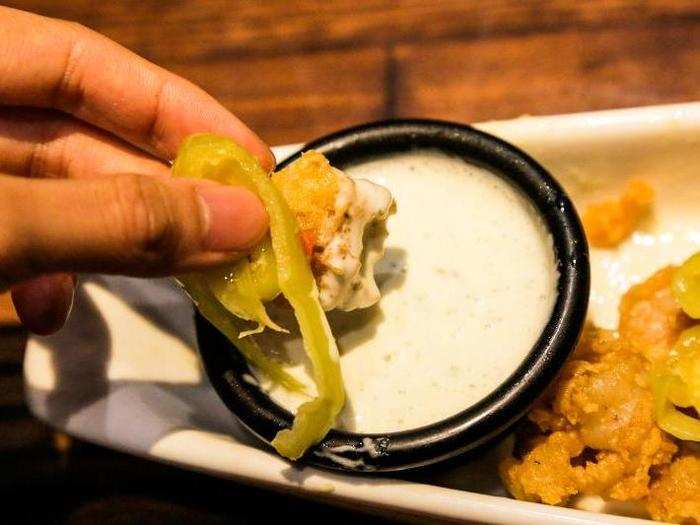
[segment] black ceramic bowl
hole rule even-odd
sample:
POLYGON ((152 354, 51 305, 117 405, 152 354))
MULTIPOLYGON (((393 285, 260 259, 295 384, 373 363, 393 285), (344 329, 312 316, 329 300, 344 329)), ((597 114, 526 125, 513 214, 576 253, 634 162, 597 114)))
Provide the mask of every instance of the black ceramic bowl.
MULTIPOLYGON (((391 153, 430 148, 441 150, 487 168, 521 190, 541 213, 552 235, 558 263, 558 296, 552 314, 541 335, 523 363, 496 390, 476 404, 453 416, 436 423, 412 430, 385 434, 360 434, 333 430, 303 457, 303 462, 327 468, 368 472, 400 470, 427 465, 459 455, 480 446, 509 429, 525 412, 555 376, 576 343, 584 322, 589 294, 589 265, 587 245, 579 219, 569 199, 557 182, 531 157, 506 142, 468 126, 446 122, 423 120, 400 120, 368 124, 331 134, 306 145, 305 149, 315 149, 327 156, 332 164, 340 168, 391 153)), ((269 444, 278 431, 291 426, 293 415, 275 403, 255 385, 245 379, 250 372, 245 360, 235 347, 198 314, 196 321, 199 349, 208 375, 216 391, 233 414, 252 432, 269 444)), ((299 151, 280 165, 281 168, 300 156, 299 151)))

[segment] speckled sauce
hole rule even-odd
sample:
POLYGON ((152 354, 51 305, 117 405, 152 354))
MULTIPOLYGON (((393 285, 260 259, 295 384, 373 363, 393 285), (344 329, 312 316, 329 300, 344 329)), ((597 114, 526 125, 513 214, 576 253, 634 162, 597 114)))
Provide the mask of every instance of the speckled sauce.
MULTIPOLYGON (((416 428, 454 415, 490 393, 517 368, 538 338, 551 313, 556 295, 556 265, 550 234, 529 201, 505 181, 487 170, 435 151, 421 151, 380 158, 348 168, 349 176, 367 179, 389 188, 397 204, 397 213, 389 219, 386 256, 377 264, 375 275, 383 295, 379 304, 365 311, 329 313, 329 321, 338 340, 348 400, 337 425, 341 428, 358 432, 381 433, 416 428)), ((297 335, 264 334, 260 339, 263 346, 285 352, 292 365, 291 372, 313 388, 297 335)), ((292 410, 307 398, 267 386, 274 400, 292 410)), ((279 308, 270 312, 287 327, 295 326, 290 314, 279 308)))

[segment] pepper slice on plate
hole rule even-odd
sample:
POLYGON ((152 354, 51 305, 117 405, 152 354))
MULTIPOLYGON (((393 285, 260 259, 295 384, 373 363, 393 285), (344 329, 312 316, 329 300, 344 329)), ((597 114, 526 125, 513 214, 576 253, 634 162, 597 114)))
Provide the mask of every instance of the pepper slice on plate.
POLYGON ((242 185, 258 195, 266 208, 270 222, 270 234, 253 253, 249 259, 244 259, 227 268, 186 276, 180 279, 202 314, 234 343, 255 367, 284 386, 298 389, 301 385, 282 369, 281 365, 264 354, 254 341, 246 336, 266 328, 281 330, 268 316, 263 303, 272 299, 281 292, 293 308, 301 331, 305 350, 311 362, 318 396, 300 406, 291 428, 280 431, 271 444, 280 454, 290 459, 297 459, 330 430, 345 401, 345 397, 336 343, 319 300, 319 293, 299 233, 297 221, 279 190, 252 155, 230 139, 210 134, 197 134, 187 138, 181 147, 172 169, 174 176, 208 179, 231 185, 242 185), (238 318, 258 323, 258 327, 252 330, 242 330, 238 318))
POLYGON ((696 253, 685 261, 681 267, 676 272, 672 281, 672 288, 674 295, 686 314, 695 319, 700 319, 700 253, 696 253))
POLYGON ((655 414, 658 425, 665 431, 680 439, 694 441, 700 441, 700 420, 678 409, 690 409, 700 413, 700 326, 696 326, 683 332, 673 350, 669 359, 653 372, 651 384, 655 400, 655 414))
MULTIPOLYGON (((651 384, 655 399, 655 410, 657 422, 662 429, 680 439, 700 442, 700 420, 696 417, 700 412, 700 324, 682 332, 668 358, 653 371, 651 384)), ((681 267, 677 269, 672 281, 672 290, 676 299, 686 314, 694 318, 700 318, 700 252, 690 257, 681 267)))
POLYGON ((240 338, 244 330, 238 319, 229 312, 217 299, 208 288, 205 282, 199 275, 192 275, 180 276, 179 280, 184 287, 202 315, 231 341, 232 341, 250 364, 272 381, 291 391, 301 392, 305 390, 304 385, 284 370, 282 364, 266 355, 253 338, 240 338))

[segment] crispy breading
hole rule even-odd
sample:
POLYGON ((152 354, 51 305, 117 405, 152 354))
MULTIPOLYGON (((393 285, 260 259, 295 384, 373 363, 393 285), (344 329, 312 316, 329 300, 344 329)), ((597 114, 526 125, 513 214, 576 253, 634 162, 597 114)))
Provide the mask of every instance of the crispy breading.
POLYGON ((325 310, 350 310, 369 307, 379 301, 381 294, 374 278, 374 266, 384 253, 383 243, 388 233, 384 225, 393 208, 393 198, 387 189, 366 180, 355 180, 330 165, 329 161, 319 152, 311 150, 272 176, 273 183, 278 187, 297 219, 300 230, 299 234, 305 251, 309 257, 319 290, 320 301, 325 310))
POLYGON ((583 449, 583 445, 575 431, 559 431, 547 436, 541 436, 527 454, 520 460, 510 456, 506 457, 500 464, 500 472, 502 480, 509 492, 519 499, 533 501, 539 501, 550 504, 559 504, 566 503, 569 498, 579 492, 579 488, 574 471, 570 463, 571 458, 579 455, 583 449))
POLYGON ((653 519, 700 525, 700 454, 686 443, 679 441, 662 431, 654 422, 654 399, 649 387, 649 372, 655 364, 666 358, 682 332, 695 323, 680 308, 670 290, 675 267, 666 267, 631 289, 621 299, 619 332, 586 326, 580 343, 554 383, 536 404, 528 416, 529 431, 517 433, 514 449, 500 464, 501 476, 508 490, 517 498, 554 504, 565 504, 578 495, 597 495, 605 498, 645 504, 653 519))
POLYGON ((338 209, 336 198, 340 188, 342 173, 332 167, 326 158, 318 152, 312 150, 302 154, 301 158, 272 175, 272 180, 279 189, 296 217, 301 231, 311 233, 316 240, 327 235, 329 229, 335 231, 343 218, 343 215, 350 203, 349 199, 344 209, 338 209))
POLYGON ((582 220, 587 237, 592 246, 606 248, 614 247, 630 236, 650 209, 654 198, 654 191, 644 180, 630 180, 626 186, 624 192, 620 198, 610 199, 597 203, 588 206, 583 215, 582 220))
POLYGON ((635 500, 645 497, 648 491, 650 467, 669 463, 678 447, 653 422, 653 398, 647 386, 646 376, 648 368, 645 358, 632 353, 624 341, 607 331, 588 328, 576 354, 565 366, 558 379, 529 415, 542 434, 533 447, 523 455, 521 461, 511 457, 504 462, 501 471, 505 484, 516 497, 553 504, 564 504, 570 497, 580 494, 595 494, 622 500, 635 500))
POLYGON ((537 403, 528 416, 539 434, 517 443, 518 454, 505 459, 501 466, 501 473, 507 488, 518 498, 563 505, 575 495, 597 495, 624 501, 642 501, 650 494, 651 473, 671 465, 678 448, 674 440, 657 427, 653 418, 653 397, 648 386, 648 373, 654 362, 665 357, 682 331, 693 323, 673 300, 670 287, 674 268, 668 267, 658 272, 642 283, 631 288, 620 302, 620 332, 598 329, 590 325, 586 326, 580 342, 555 382, 537 403))
POLYGON ((620 336, 631 344, 635 351, 642 353, 645 357, 653 363, 665 358, 682 331, 691 326, 693 321, 682 311, 680 306, 673 296, 671 289, 671 280, 677 267, 670 266, 660 270, 645 281, 630 288, 621 301, 619 309, 620 315, 619 328, 620 336))
POLYGON ((700 455, 688 455, 679 458, 663 471, 659 479, 652 485, 647 503, 647 508, 653 519, 672 523, 695 524, 700 524, 700 455))

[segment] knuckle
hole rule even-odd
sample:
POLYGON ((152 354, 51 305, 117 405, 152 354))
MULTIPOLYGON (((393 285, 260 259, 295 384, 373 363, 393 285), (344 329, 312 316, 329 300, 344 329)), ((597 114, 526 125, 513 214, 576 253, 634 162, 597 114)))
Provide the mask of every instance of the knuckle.
POLYGON ((47 127, 46 138, 42 141, 34 144, 26 165, 25 172, 30 178, 65 178, 70 172, 73 158, 69 155, 70 135, 64 134, 65 127, 60 124, 52 126, 50 122, 47 127))
POLYGON ((128 258, 142 264, 144 271, 154 271, 161 267, 170 265, 175 261, 180 250, 181 231, 175 219, 174 207, 166 187, 160 182, 146 176, 132 175, 121 175, 113 179, 117 217, 122 244, 127 252, 128 258))
POLYGON ((83 59, 86 49, 84 43, 81 38, 76 37, 66 46, 62 73, 57 77, 52 96, 52 106, 71 113, 77 110, 81 105, 85 96, 82 79, 83 69, 83 59))
POLYGON ((144 123, 143 135, 154 151, 161 155, 168 156, 168 150, 165 144, 163 125, 163 117, 166 93, 168 92, 170 85, 169 80, 165 79, 158 86, 155 91, 152 104, 152 108, 147 118, 144 123))

